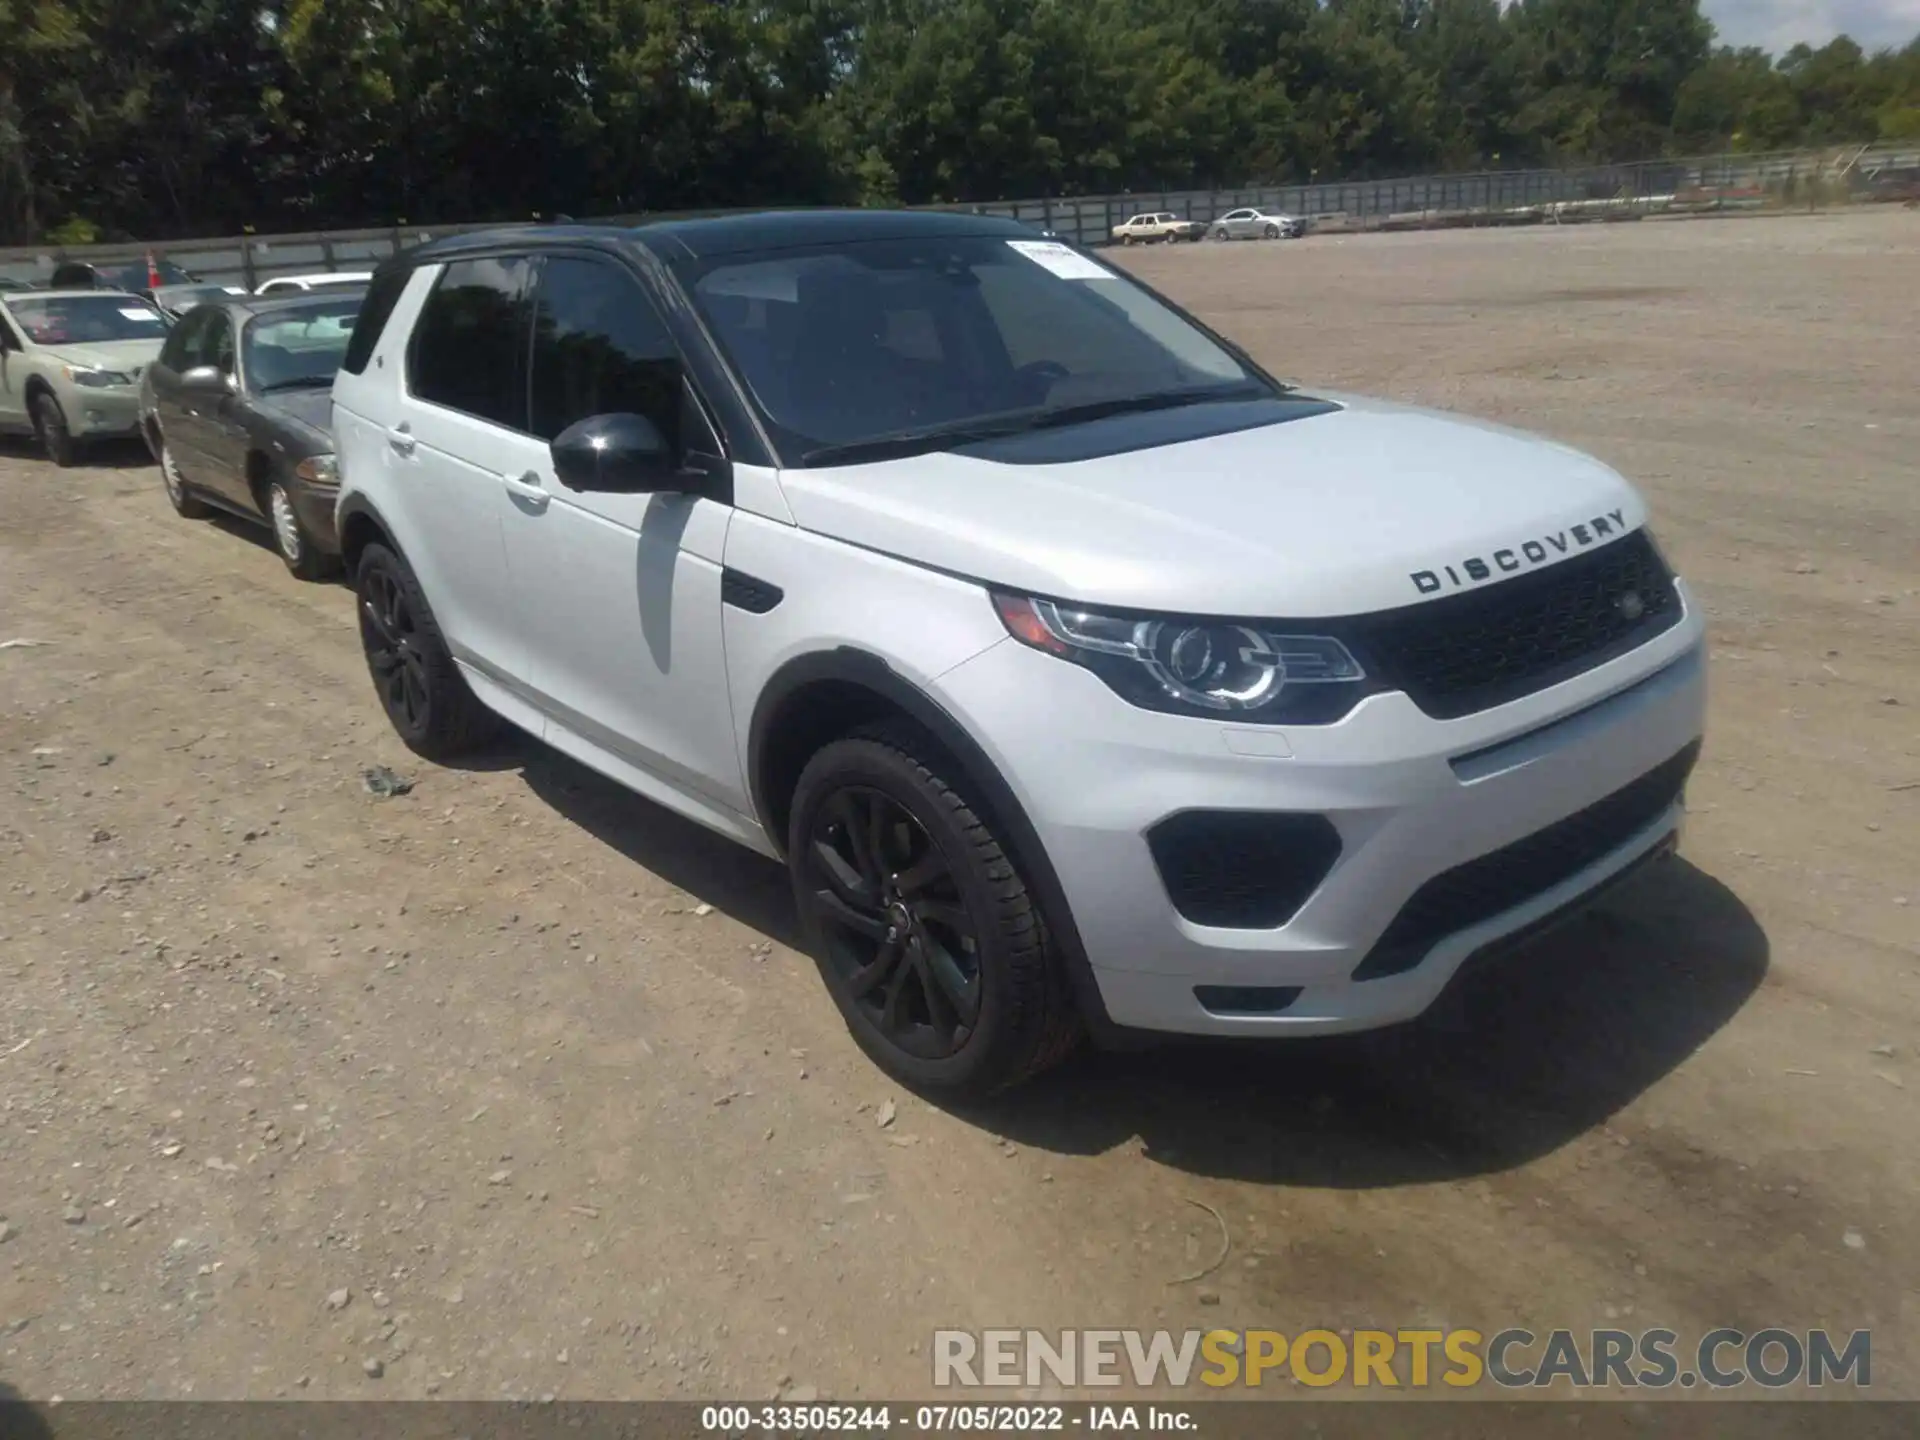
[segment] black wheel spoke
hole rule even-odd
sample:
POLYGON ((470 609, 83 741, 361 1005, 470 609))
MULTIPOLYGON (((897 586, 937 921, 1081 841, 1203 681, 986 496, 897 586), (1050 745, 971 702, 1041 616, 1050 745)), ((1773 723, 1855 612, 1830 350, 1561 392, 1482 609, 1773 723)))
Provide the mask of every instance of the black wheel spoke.
POLYGON ((909 907, 912 913, 921 920, 942 926, 960 935, 970 935, 970 923, 963 907, 959 904, 940 900, 922 899, 911 903, 909 907))
POLYGON ((941 983, 933 976, 931 961, 924 944, 917 938, 908 952, 913 956, 913 968, 917 985, 921 992, 925 1004, 929 1025, 946 1043, 959 1027, 960 1019, 953 1001, 946 993, 941 983))
POLYGON ((829 886, 815 891, 816 900, 825 915, 837 923, 873 940, 885 942, 889 934, 888 922, 882 917, 855 907, 829 886))
POLYGON ((897 964, 887 986, 881 1017, 882 1026, 890 1031, 898 1032, 902 1027, 902 1004, 907 982, 914 972, 911 964, 897 964))
POLYGON ((940 994, 944 1002, 951 1005, 960 1020, 970 1026, 978 1019, 979 988, 976 977, 969 977, 949 950, 937 938, 923 931, 919 938, 918 948, 934 990, 940 994))
POLYGON ((851 871, 859 886, 858 894, 877 895, 883 878, 869 846, 871 816, 861 812, 870 808, 871 803, 849 791, 842 791, 834 796, 828 815, 844 840, 846 853, 851 862, 851 871))
POLYGON ((933 882, 947 875, 946 863, 938 848, 929 842, 923 855, 900 873, 895 883, 898 893, 904 898, 912 899, 933 882))
POLYGON ((897 938, 882 943, 873 961, 855 973, 848 981, 849 989, 855 999, 865 999, 880 982, 889 978, 900 965, 905 949, 905 940, 897 938))
POLYGON ((870 886, 829 839, 815 838, 811 848, 829 886, 848 905, 871 905, 877 897, 877 891, 870 886))
POLYGON ((868 805, 866 841, 868 854, 872 867, 871 873, 876 883, 884 884, 892 869, 887 859, 886 832, 893 827, 892 811, 896 808, 878 796, 871 796, 868 805))

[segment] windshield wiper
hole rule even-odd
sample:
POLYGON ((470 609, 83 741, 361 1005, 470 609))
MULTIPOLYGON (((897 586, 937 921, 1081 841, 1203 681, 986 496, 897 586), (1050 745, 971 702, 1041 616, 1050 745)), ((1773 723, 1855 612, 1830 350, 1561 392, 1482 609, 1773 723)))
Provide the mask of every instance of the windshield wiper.
POLYGON ((1118 415, 1269 396, 1273 392, 1265 385, 1249 382, 1213 387, 1143 394, 1073 405, 1015 412, 956 423, 905 430, 808 450, 799 457, 802 466, 877 460, 960 448, 966 445, 1014 435, 1079 424, 1118 415))
POLYGON ((319 376, 317 377, 303 377, 278 381, 257 387, 256 394, 266 394, 296 388, 315 388, 331 386, 334 376, 319 376))

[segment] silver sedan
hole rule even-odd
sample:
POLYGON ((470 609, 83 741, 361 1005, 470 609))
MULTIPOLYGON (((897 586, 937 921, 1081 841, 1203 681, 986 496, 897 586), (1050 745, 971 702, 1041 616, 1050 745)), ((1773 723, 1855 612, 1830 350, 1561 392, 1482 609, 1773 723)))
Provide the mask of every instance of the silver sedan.
POLYGON ((1208 236, 1214 240, 1263 238, 1267 239, 1298 238, 1304 231, 1304 224, 1299 218, 1277 212, 1267 212, 1256 207, 1243 207, 1216 218, 1207 229, 1208 236))

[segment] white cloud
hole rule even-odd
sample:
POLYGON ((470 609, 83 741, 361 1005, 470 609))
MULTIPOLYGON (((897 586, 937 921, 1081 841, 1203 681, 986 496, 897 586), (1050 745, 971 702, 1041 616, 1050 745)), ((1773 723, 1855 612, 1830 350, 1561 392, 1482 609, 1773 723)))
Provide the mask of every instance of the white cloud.
POLYGON ((1920 34, 1920 0, 1705 0, 1704 8, 1718 30, 1722 44, 1758 45, 1778 55, 1800 41, 1818 47, 1839 34, 1847 34, 1868 51, 1887 46, 1901 47, 1920 34))

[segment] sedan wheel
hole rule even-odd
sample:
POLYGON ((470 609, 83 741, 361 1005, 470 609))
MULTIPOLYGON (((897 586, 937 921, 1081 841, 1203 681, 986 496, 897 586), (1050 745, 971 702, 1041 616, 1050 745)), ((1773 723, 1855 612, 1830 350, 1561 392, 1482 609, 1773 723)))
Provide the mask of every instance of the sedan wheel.
POLYGON ((186 519, 201 519, 209 514, 209 507, 189 490, 169 447, 163 437, 159 443, 159 463, 167 496, 177 514, 186 519))
POLYGON ((280 555, 291 573, 304 580, 320 580, 332 570, 331 557, 322 552, 301 521, 286 485, 277 479, 268 486, 266 507, 280 555))
POLYGON ((76 447, 57 399, 51 393, 43 392, 34 397, 32 404, 32 415, 35 430, 47 458, 57 467, 66 468, 73 466, 76 459, 76 447))
POLYGON ((1281 233, 1280 228, 1276 225, 1270 224, 1265 227, 1263 233, 1265 238, 1270 240, 1279 238, 1281 233))

